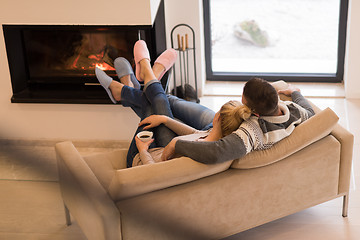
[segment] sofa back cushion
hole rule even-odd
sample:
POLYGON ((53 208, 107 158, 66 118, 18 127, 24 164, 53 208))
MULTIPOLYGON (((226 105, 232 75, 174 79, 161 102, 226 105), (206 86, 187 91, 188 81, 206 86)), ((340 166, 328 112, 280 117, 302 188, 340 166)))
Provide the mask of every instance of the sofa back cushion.
POLYGON ((275 144, 270 148, 265 150, 258 151, 254 151, 239 159, 234 160, 231 166, 232 168, 243 169, 247 169, 265 166, 279 161, 296 152, 316 141, 326 136, 330 133, 337 123, 339 118, 330 108, 326 108, 325 110, 321 111, 295 128, 292 134, 279 142, 275 144))
POLYGON ((223 163, 208 165, 197 162, 187 157, 181 157, 174 159, 168 161, 134 167, 115 171, 115 174, 109 186, 108 191, 113 200, 116 201, 124 199, 146 193, 189 182, 227 170, 233 161, 230 161, 223 163))

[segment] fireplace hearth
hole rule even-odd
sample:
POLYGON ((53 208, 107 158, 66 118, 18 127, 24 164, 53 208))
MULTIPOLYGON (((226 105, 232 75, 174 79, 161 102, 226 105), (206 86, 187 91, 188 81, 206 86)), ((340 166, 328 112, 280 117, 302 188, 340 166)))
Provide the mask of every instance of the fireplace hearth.
MULTIPOLYGON (((92 25, 3 25, 3 29, 10 72, 13 94, 10 102, 17 103, 71 103, 104 104, 111 103, 106 93, 98 83, 95 74, 95 66, 100 68, 117 80, 113 62, 119 56, 127 58, 134 66, 133 53, 134 43, 139 39, 145 40, 148 46, 152 61, 166 49, 164 13, 164 6, 162 1, 153 25, 122 26, 108 25, 104 26, 92 25)), ((164 76, 162 83, 165 89, 168 76, 164 76)))

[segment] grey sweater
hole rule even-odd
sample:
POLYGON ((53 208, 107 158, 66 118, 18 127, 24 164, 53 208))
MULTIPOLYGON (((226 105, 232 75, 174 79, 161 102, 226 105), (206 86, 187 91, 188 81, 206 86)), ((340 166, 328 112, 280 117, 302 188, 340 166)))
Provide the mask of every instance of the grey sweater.
POLYGON ((217 141, 211 142, 197 142, 181 140, 177 140, 174 153, 189 157, 196 161, 207 164, 212 164, 240 158, 254 150, 261 150, 269 148, 275 143, 290 135, 296 126, 309 118, 315 114, 311 106, 301 94, 302 93, 296 91, 292 93, 292 101, 279 102, 279 107, 285 115, 277 116, 260 116, 262 117, 253 116, 248 120, 244 121, 236 131, 229 135, 217 141))

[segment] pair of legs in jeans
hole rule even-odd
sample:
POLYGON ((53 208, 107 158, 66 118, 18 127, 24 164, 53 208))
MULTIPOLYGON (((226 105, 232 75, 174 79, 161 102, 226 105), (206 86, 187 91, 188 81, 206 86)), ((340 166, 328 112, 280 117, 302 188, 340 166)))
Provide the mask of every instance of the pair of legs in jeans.
MULTIPOLYGON (((123 106, 132 108, 133 110, 142 120, 149 116, 154 114, 159 115, 165 115, 172 118, 176 118, 193 127, 200 130, 211 128, 212 121, 215 114, 212 110, 196 103, 185 101, 174 96, 166 95, 160 83, 157 79, 162 76, 167 69, 155 62, 153 68, 151 68, 149 59, 143 59, 138 62, 141 69, 139 75, 146 84, 143 91, 136 87, 135 76, 127 60, 123 58, 119 58, 115 60, 115 68, 121 83, 114 81, 101 70, 96 68, 96 75, 99 81, 108 93, 114 103, 120 101, 123 106)), ((177 135, 163 124, 153 129, 155 141, 151 144, 149 148, 160 147, 164 147, 177 135)), ((138 153, 135 141, 135 137, 137 133, 143 130, 143 126, 139 126, 137 129, 130 145, 127 157, 127 166, 131 167, 134 156, 138 153)))
MULTIPOLYGON (((212 122, 215 112, 197 103, 187 101, 171 95, 166 95, 160 83, 156 80, 158 82, 153 82, 149 85, 143 91, 126 86, 123 87, 121 97, 121 104, 125 107, 131 107, 133 110, 140 118, 142 120, 151 115, 165 115, 169 117, 178 119, 188 125, 200 130, 206 130, 212 127, 212 122)), ((160 147, 165 147, 173 138, 178 136, 164 125, 160 125, 153 129, 155 141, 151 144, 149 148, 160 147)), ((130 145, 127 157, 127 166, 131 167, 133 159, 138 152, 134 138, 138 132, 142 131, 143 126, 139 126, 137 129, 130 145)))
MULTIPOLYGON (((158 80, 154 79, 154 80, 145 85, 144 91, 125 86, 123 87, 121 95, 121 102, 123 106, 127 107, 131 107, 134 111, 140 118, 142 120, 151 115, 164 115, 173 118, 173 115, 168 101, 165 93, 161 84, 158 80)), ((177 136, 175 133, 162 124, 150 130, 154 132, 154 141, 148 148, 165 147, 173 138, 177 136)), ((133 159, 138 152, 135 140, 135 136, 141 131, 142 131, 144 126, 139 126, 136 131, 130 145, 127 156, 127 167, 131 167, 133 159)))

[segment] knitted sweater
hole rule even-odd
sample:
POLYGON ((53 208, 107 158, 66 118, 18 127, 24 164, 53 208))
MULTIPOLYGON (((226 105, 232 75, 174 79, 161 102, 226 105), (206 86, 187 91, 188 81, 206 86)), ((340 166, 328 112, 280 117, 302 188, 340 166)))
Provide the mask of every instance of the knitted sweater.
POLYGON ((175 145, 175 153, 178 154, 189 157, 196 161, 207 164, 211 164, 223 162, 240 158, 252 151, 257 150, 261 150, 269 148, 275 143, 290 135, 296 126, 314 115, 314 112, 311 106, 301 94, 302 93, 296 91, 292 93, 292 101, 279 101, 279 106, 284 115, 278 116, 260 116, 262 117, 253 116, 248 120, 244 121, 236 131, 229 135, 217 141, 211 142, 194 142, 182 140, 178 140, 175 145))

